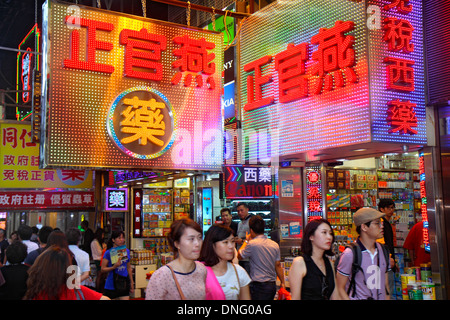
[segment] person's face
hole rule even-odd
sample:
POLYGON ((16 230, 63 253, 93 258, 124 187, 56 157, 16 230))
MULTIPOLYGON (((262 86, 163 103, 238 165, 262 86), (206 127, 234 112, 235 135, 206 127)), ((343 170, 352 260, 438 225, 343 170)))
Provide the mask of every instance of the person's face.
POLYGON ((383 223, 381 219, 377 219, 372 221, 371 222, 369 226, 368 225, 366 232, 373 238, 378 239, 383 237, 384 233, 383 226, 384 228, 383 223))
POLYGON ((244 206, 242 205, 237 207, 237 213, 240 219, 244 219, 248 214, 248 209, 244 206))
POLYGON ((196 260, 200 257, 200 252, 203 240, 202 239, 202 234, 192 228, 189 227, 185 229, 183 234, 180 238, 180 240, 175 242, 175 245, 178 250, 178 253, 185 258, 191 260, 196 260))
POLYGON ((391 218, 394 213, 395 209, 395 206, 393 205, 389 205, 391 206, 388 206, 384 208, 380 208, 380 211, 384 213, 385 213, 385 214, 388 219, 391 218))
POLYGON ((222 260, 228 261, 233 259, 234 257, 234 247, 235 249, 234 237, 235 236, 231 235, 229 237, 221 241, 218 241, 213 244, 216 253, 218 257, 222 260))
POLYGON ((120 234, 120 236, 114 239, 112 239, 113 244, 116 246, 123 246, 125 243, 125 239, 123 234, 120 234))
POLYGON ((325 223, 321 223, 314 233, 315 234, 310 237, 310 239, 313 245, 314 246, 318 248, 326 251, 331 249, 333 237, 333 230, 325 223))
POLYGON ((223 211, 225 212, 222 212, 221 216, 223 223, 223 224, 227 225, 231 223, 231 221, 232 217, 228 211, 223 211))

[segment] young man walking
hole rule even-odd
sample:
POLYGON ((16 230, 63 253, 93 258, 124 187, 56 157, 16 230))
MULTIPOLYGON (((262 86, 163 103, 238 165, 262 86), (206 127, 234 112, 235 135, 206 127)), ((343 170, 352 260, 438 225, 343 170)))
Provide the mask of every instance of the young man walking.
POLYGON ((256 215, 251 217, 249 221, 250 233, 247 237, 242 246, 238 252, 238 258, 243 259, 248 258, 250 263, 250 276, 252 280, 250 284, 250 291, 252 300, 273 300, 276 293, 276 283, 277 275, 281 282, 281 287, 285 287, 284 273, 280 263, 281 258, 279 245, 275 242, 267 238, 264 234, 265 223, 261 216, 256 215))
POLYGON ((356 242, 361 251, 361 258, 360 269, 354 276, 355 286, 348 291, 352 275, 352 267, 354 259, 352 248, 346 248, 341 257, 337 268, 336 281, 336 287, 340 295, 341 299, 362 300, 388 300, 390 296, 388 291, 389 287, 387 272, 389 269, 389 259, 386 258, 381 244, 375 241, 383 236, 383 223, 381 218, 384 214, 372 208, 361 208, 354 214, 353 219, 359 236, 356 242))

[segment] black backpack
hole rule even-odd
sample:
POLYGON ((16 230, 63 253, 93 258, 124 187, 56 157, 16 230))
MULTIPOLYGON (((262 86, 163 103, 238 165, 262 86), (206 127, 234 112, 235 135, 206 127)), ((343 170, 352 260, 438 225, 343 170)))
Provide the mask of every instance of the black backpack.
MULTIPOLYGON (((353 258, 352 269, 350 279, 350 283, 347 292, 348 295, 352 291, 352 297, 354 297, 356 293, 355 286, 356 288, 355 276, 359 271, 363 272, 361 267, 362 255, 361 248, 356 242, 352 242, 344 248, 351 248, 353 253, 353 258)), ((381 245, 387 266, 389 266, 389 252, 385 245, 381 244, 381 245)), ((337 273, 337 267, 339 263, 342 254, 341 252, 335 261, 335 269, 337 273)))

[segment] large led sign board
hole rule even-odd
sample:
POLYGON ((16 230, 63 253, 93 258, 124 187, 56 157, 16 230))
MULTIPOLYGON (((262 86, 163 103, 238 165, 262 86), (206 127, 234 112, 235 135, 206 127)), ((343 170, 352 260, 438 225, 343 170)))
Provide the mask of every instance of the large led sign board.
POLYGON ((89 7, 67 4, 51 0, 43 5, 43 118, 41 138, 41 166, 47 167, 126 168, 193 169, 220 171, 223 159, 223 118, 221 112, 221 79, 223 64, 223 34, 89 7))
MULTIPOLYGON (((419 0, 360 1, 342 0, 331 1, 312 0, 308 1, 281 1, 275 2, 246 19, 241 29, 240 76, 241 107, 244 136, 266 132, 277 132, 279 156, 370 142, 389 143, 406 143, 422 145, 426 143, 426 123, 424 89, 422 6, 419 0)), ((250 146, 248 156, 252 157, 258 152, 257 147, 250 146)))

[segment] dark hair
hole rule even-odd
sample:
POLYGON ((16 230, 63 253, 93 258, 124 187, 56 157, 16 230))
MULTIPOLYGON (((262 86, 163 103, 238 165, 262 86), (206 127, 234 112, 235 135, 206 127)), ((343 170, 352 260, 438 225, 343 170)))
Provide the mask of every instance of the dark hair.
POLYGON ((64 248, 68 247, 68 244, 66 236, 61 230, 53 230, 48 237, 47 242, 47 246, 49 247, 52 245, 56 245, 60 247, 64 248))
POLYGON ((15 240, 7 247, 5 253, 6 253, 7 261, 12 264, 18 264, 23 262, 27 256, 27 246, 24 244, 19 240, 15 240))
POLYGON ((236 207, 236 208, 240 206, 244 206, 245 208, 249 209, 249 208, 248 204, 243 202, 239 202, 236 207))
POLYGON ((23 224, 19 226, 18 231, 17 231, 19 236, 21 240, 30 240, 33 232, 31 227, 23 224))
POLYGON ((170 231, 167 236, 167 239, 174 253, 177 254, 179 250, 174 246, 175 242, 180 241, 180 239, 184 232, 186 228, 192 228, 202 234, 202 230, 199 224, 191 219, 187 218, 183 218, 183 219, 176 220, 171 224, 170 231))
POLYGON ((102 228, 97 228, 97 229, 94 235, 94 239, 98 239, 97 240, 101 245, 104 241, 104 237, 103 236, 105 232, 102 228))
POLYGON ((225 207, 226 208, 222 208, 220 211, 220 215, 221 214, 226 211, 231 215, 231 210, 229 208, 225 207))
POLYGON ((378 206, 379 210, 381 208, 385 208, 391 206, 392 204, 395 208, 395 202, 391 199, 380 199, 378 206))
POLYGON ((42 243, 46 244, 48 240, 49 236, 53 230, 53 228, 49 226, 43 226, 39 231, 38 236, 40 243, 42 243))
POLYGON ((264 234, 265 224, 265 222, 261 216, 257 215, 254 215, 250 218, 249 223, 249 228, 255 232, 255 234, 259 235, 260 234, 264 234))
MULTIPOLYGON (((360 236, 361 232, 361 226, 363 225, 358 225, 360 226, 356 226, 356 231, 360 236)), ((362 223, 368 227, 370 227, 370 225, 372 221, 368 221, 370 222, 362 223)))
MULTIPOLYGON (((312 256, 312 249, 313 251, 312 243, 310 239, 311 236, 313 236, 319 226, 324 223, 328 225, 332 231, 332 229, 331 224, 325 219, 315 219, 313 220, 312 220, 306 225, 303 233, 303 237, 301 245, 301 252, 306 255, 311 256, 312 256)), ((332 248, 329 248, 331 249, 325 251, 323 255, 333 256, 334 254, 332 250, 332 248)), ((334 243, 335 239, 334 233, 333 231, 332 238, 332 244, 334 243)))
POLYGON ((67 272, 68 268, 71 264, 71 256, 68 250, 55 245, 52 245, 39 255, 34 264, 29 268, 28 272, 29 276, 27 282, 27 291, 24 298, 26 300, 30 300, 40 295, 47 300, 59 300, 61 294, 66 288, 66 282, 69 276, 67 272))
POLYGON ((74 227, 67 230, 66 233, 67 240, 69 245, 77 245, 81 238, 81 231, 77 228, 74 227))
MULTIPOLYGON (((74 258, 74 255, 67 245, 69 245, 67 239, 66 235, 60 230, 56 230, 56 229, 52 231, 48 237, 46 245, 46 248, 49 248, 51 246, 56 246, 61 248, 65 250, 74 258)), ((72 264, 76 264, 76 260, 74 259, 73 258, 72 263, 72 264)))
POLYGON ((199 261, 204 261, 206 266, 213 266, 219 263, 220 259, 217 255, 214 248, 214 244, 217 242, 222 241, 233 235, 232 229, 228 227, 223 225, 215 224, 209 228, 205 235, 205 238, 202 245, 199 261))
POLYGON ((111 235, 107 243, 107 248, 108 250, 112 248, 114 245, 113 239, 116 239, 120 237, 121 235, 125 236, 125 235, 124 231, 120 230, 113 230, 111 233, 111 235))

